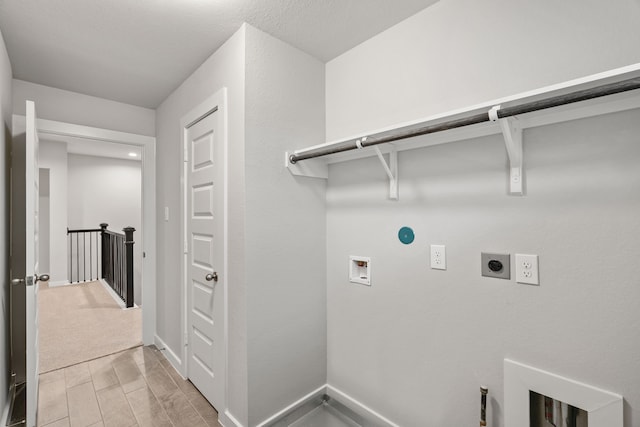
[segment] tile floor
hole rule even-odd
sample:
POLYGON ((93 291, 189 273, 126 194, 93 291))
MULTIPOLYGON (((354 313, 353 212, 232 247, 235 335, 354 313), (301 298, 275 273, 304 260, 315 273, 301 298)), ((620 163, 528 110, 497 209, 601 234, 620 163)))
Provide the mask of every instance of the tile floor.
POLYGON ((182 379, 160 352, 153 346, 136 348, 40 375, 38 426, 47 427, 130 427, 134 426, 173 427, 219 427, 216 411, 190 382, 182 379))

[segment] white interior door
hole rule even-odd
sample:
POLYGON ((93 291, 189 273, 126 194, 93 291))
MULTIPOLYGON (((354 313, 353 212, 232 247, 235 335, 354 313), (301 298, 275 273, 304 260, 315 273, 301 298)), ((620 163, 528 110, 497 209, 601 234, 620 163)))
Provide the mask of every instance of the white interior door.
POLYGON ((37 299, 38 288, 39 230, 39 142, 36 125, 35 103, 27 100, 26 119, 26 159, 25 163, 26 173, 26 209, 25 216, 26 220, 25 235, 26 258, 25 262, 26 276, 26 340, 27 396, 27 426, 36 426, 39 378, 38 320, 37 299))
POLYGON ((187 185, 186 198, 186 233, 187 319, 187 373, 190 380, 218 410, 223 410, 225 369, 224 310, 225 275, 223 269, 224 251, 223 150, 220 119, 221 113, 218 109, 187 128, 185 142, 185 164, 187 185))
MULTIPOLYGON (((20 396, 16 399, 26 402, 26 427, 36 427, 39 365, 38 360, 38 316, 37 305, 38 277, 38 211, 39 189, 38 148, 35 107, 33 101, 26 101, 26 130, 15 138, 12 151, 12 214, 11 218, 12 240, 12 295, 11 299, 12 325, 12 370, 15 375, 16 389, 20 396)), ((45 281, 49 277, 41 276, 45 281)))

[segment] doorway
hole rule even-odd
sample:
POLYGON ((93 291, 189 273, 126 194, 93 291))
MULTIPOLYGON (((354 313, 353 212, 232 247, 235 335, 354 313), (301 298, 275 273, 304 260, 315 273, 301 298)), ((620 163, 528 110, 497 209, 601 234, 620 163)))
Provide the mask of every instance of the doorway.
POLYGON ((140 150, 137 146, 67 137, 42 136, 40 143, 39 165, 50 173, 50 217, 47 222, 41 213, 41 263, 48 261, 45 249, 50 246, 50 281, 40 286, 39 310, 40 372, 44 373, 131 348, 142 344, 142 272, 143 262, 140 235, 142 228, 142 170, 140 150), (50 244, 45 245, 44 239, 50 240, 50 244))
MULTIPOLYGON (((141 301, 144 308, 142 316, 142 340, 145 345, 150 345, 154 343, 155 331, 156 306, 155 280, 156 268, 155 229, 156 225, 155 206, 155 138, 146 136, 49 120, 39 119, 37 123, 38 133, 42 139, 57 141, 73 141, 77 143, 88 142, 99 143, 106 147, 110 144, 124 144, 136 147, 140 152, 142 167, 142 221, 141 228, 137 233, 136 244, 142 249, 143 259, 141 272, 142 292, 141 301)), ((25 116, 13 116, 14 135, 25 131, 25 116)))

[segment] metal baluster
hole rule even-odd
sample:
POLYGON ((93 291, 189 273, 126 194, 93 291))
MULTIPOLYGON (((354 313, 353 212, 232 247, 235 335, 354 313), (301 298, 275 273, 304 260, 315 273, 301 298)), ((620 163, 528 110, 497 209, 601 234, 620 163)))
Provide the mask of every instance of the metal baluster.
POLYGON ((123 229, 125 236, 123 240, 125 261, 125 269, 122 270, 125 275, 124 284, 125 282, 124 292, 126 307, 133 307, 134 291, 134 280, 133 259, 134 241, 133 234, 135 230, 133 227, 128 227, 123 229))
MULTIPOLYGON (((79 233, 76 233, 76 250, 77 256, 79 253, 79 233)), ((76 265, 77 273, 76 277, 78 284, 79 282, 79 259, 76 259, 76 265)))
POLYGON ((72 253, 73 255, 72 245, 73 237, 70 233, 68 236, 69 240, 69 279, 71 283, 73 282, 73 278, 72 274, 73 268, 73 258, 72 253))
POLYGON ((119 253, 119 292, 121 299, 123 296, 124 284, 123 275, 124 267, 125 269, 124 262, 124 254, 122 249, 123 247, 123 239, 119 238, 119 243, 118 247, 119 253))
POLYGON ((83 232, 83 260, 82 258, 83 264, 83 282, 86 282, 86 232, 83 232))
POLYGON ((93 280, 93 233, 89 233, 89 280, 93 280))
POLYGON ((115 243, 117 239, 115 236, 111 235, 112 251, 111 257, 110 272, 112 278, 111 285, 114 289, 115 291, 117 284, 117 279, 116 275, 117 269, 117 252, 116 254, 117 247, 115 243))

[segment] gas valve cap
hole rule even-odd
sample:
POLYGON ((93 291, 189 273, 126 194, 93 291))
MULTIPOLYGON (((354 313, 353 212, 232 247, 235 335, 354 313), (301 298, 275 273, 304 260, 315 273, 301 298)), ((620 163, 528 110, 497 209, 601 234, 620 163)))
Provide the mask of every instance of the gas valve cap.
POLYGON ((503 263, 497 260, 491 260, 488 262, 488 266, 491 271, 498 272, 502 270, 503 268, 503 263))

